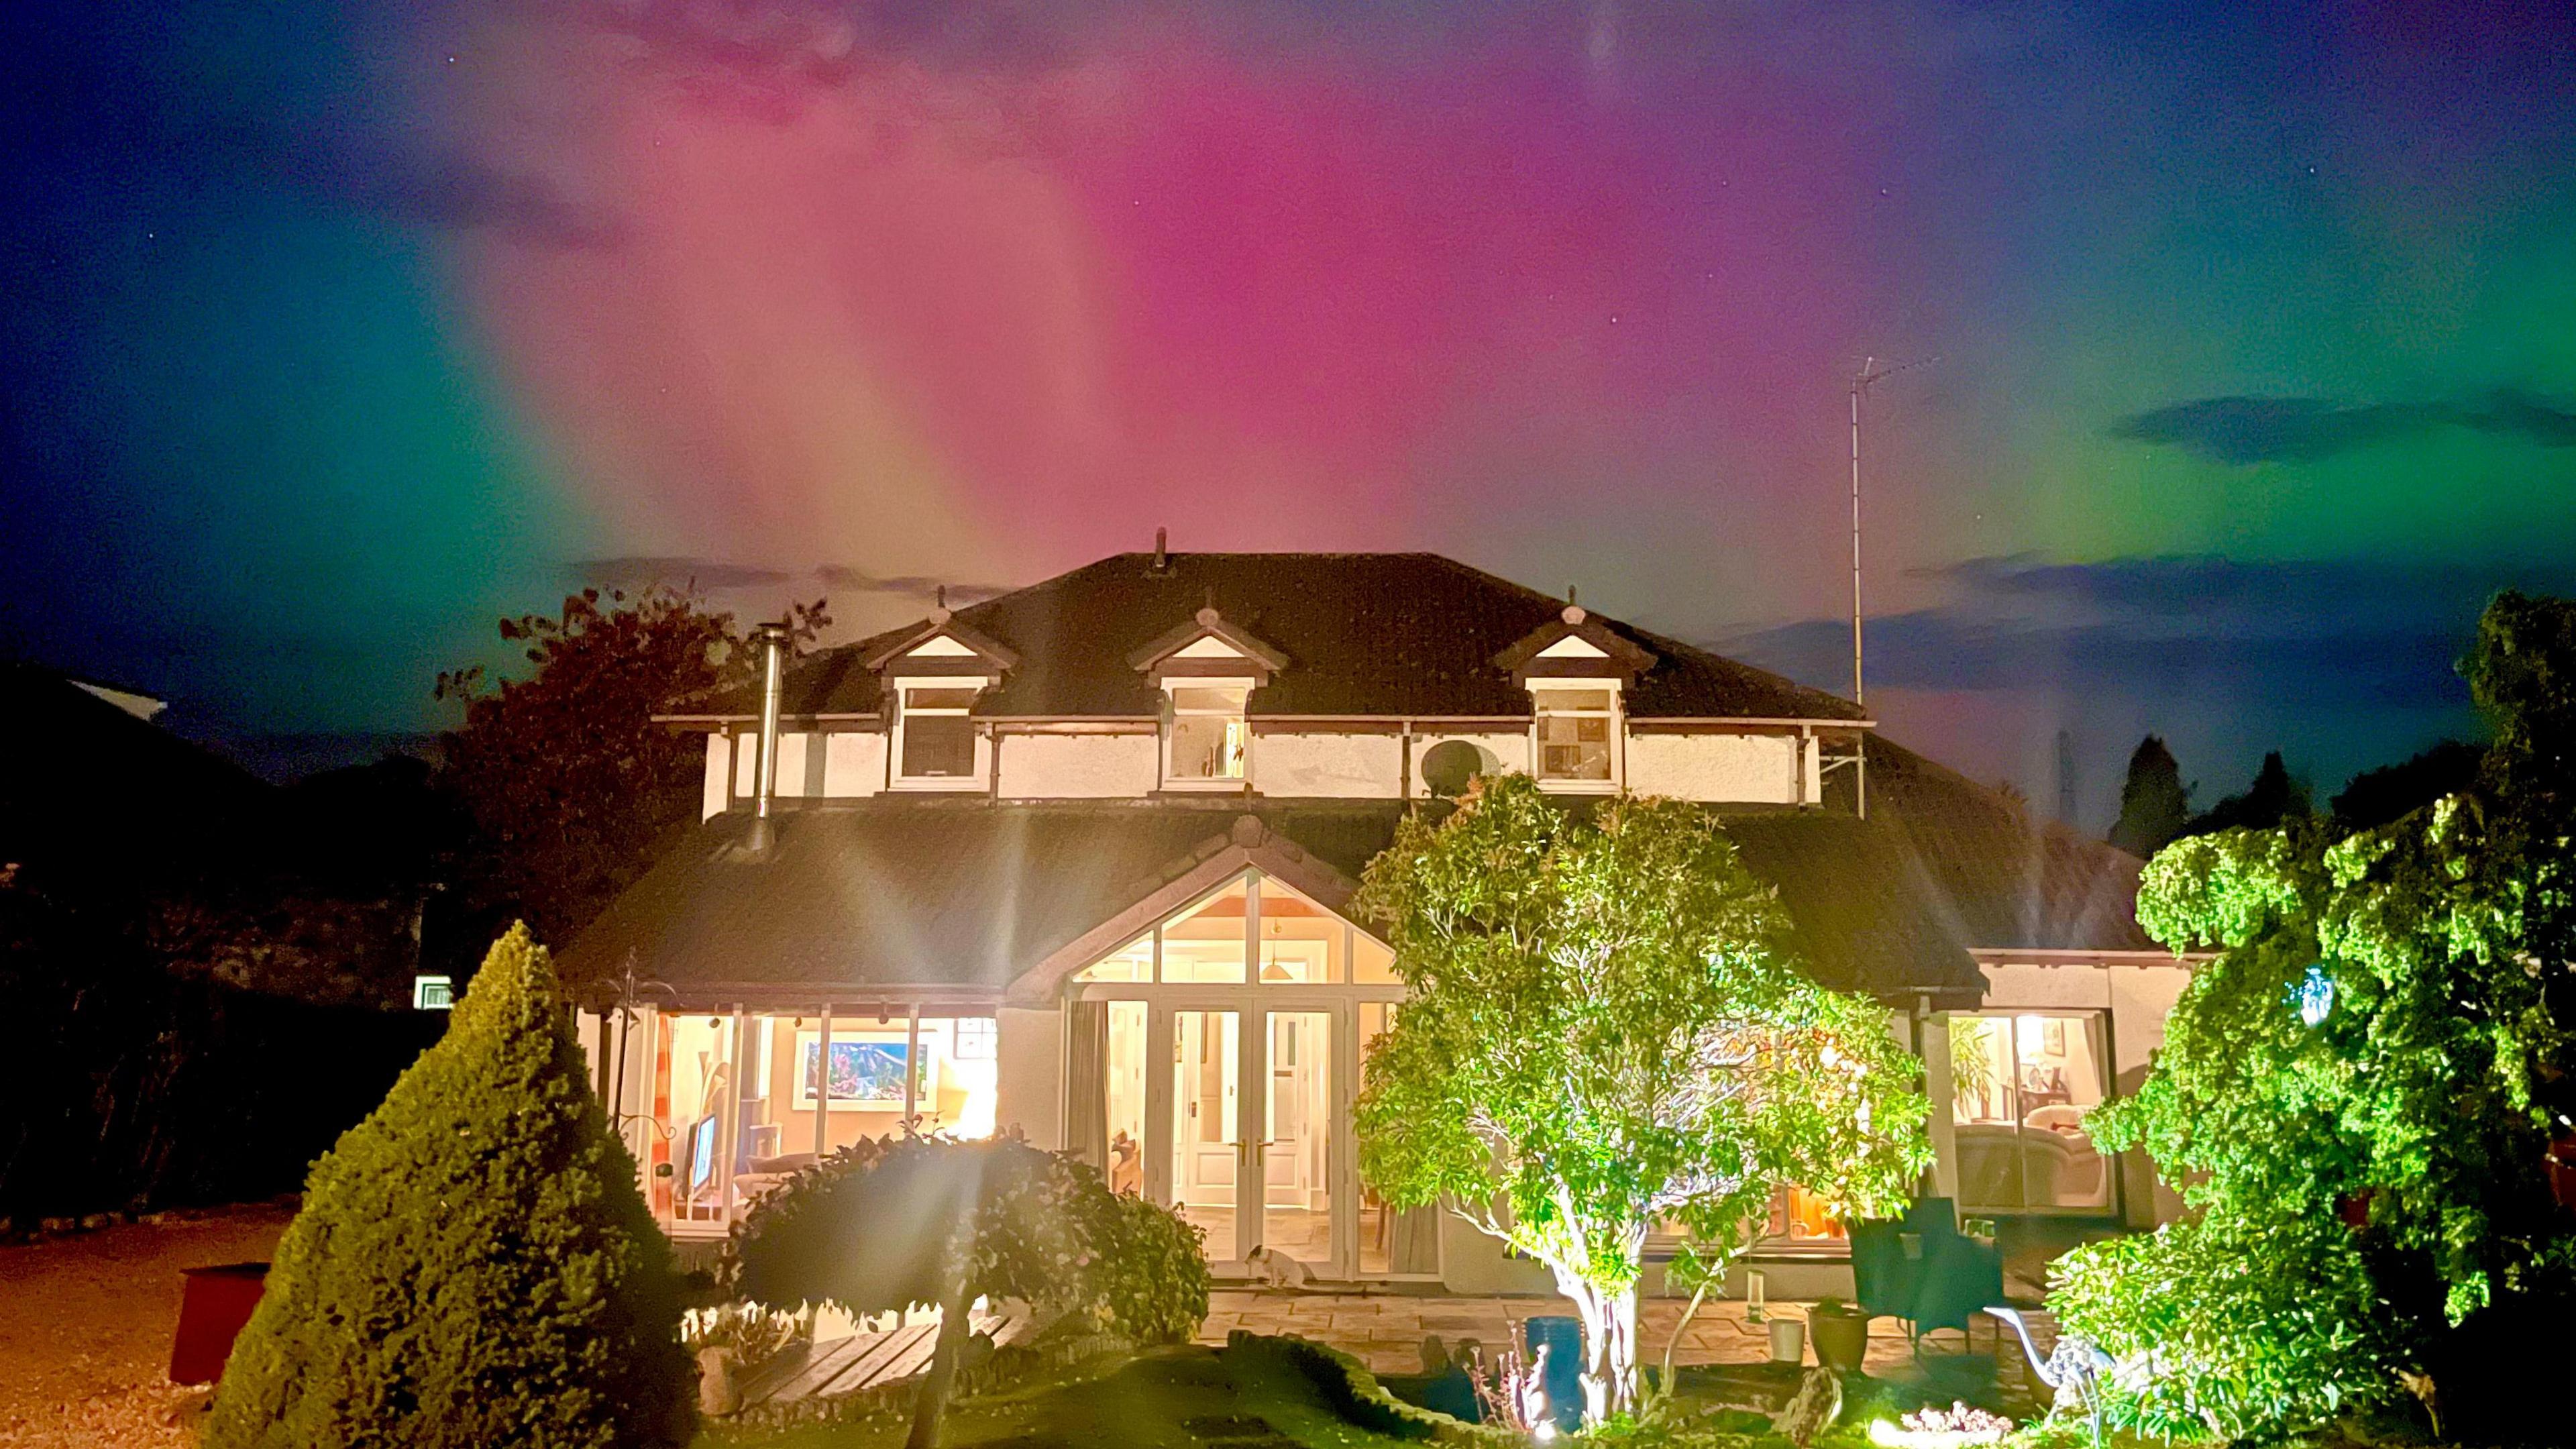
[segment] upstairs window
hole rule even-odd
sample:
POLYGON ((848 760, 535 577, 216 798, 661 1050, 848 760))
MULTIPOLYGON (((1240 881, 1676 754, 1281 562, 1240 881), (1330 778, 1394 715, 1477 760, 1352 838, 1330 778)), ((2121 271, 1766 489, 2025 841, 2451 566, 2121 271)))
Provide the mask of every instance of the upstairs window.
POLYGON ((1613 743, 1615 738, 1616 692, 1610 685, 1590 682, 1569 688, 1532 682, 1537 776, 1543 782, 1608 786, 1613 782, 1613 743))
POLYGON ((1245 681, 1175 680, 1169 684, 1170 720, 1166 730, 1165 782, 1185 787, 1233 784, 1245 779, 1250 735, 1245 713, 1251 685, 1245 681))
POLYGON ((899 778, 905 781, 936 782, 969 781, 976 776, 974 730, 967 711, 980 687, 947 685, 929 686, 908 685, 901 687, 901 703, 897 721, 899 778))

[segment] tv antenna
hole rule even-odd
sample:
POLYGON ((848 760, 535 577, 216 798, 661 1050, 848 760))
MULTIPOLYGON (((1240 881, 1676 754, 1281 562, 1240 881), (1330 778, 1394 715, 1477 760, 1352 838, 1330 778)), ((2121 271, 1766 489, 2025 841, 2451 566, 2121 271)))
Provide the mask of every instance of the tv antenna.
POLYGON ((1868 356, 1850 381, 1850 485, 1852 565, 1852 675, 1854 704, 1864 703, 1863 651, 1861 410, 1863 397, 1874 383, 1941 360, 1935 355, 1883 367, 1874 356, 1868 356))

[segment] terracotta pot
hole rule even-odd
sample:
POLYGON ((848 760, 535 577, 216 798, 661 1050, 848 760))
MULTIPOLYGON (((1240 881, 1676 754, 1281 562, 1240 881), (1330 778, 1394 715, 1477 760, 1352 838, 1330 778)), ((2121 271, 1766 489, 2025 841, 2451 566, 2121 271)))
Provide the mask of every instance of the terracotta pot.
POLYGON ((2548 1160, 2548 1175, 2554 1197, 2563 1208, 2576 1209, 2576 1134, 2561 1134, 2552 1140, 2548 1160))
POLYGON ((1823 1366, 1843 1372, 1859 1372, 1864 1361, 1869 1333, 1869 1317, 1855 1310, 1833 1312, 1811 1309, 1809 1323, 1818 1362, 1823 1366))

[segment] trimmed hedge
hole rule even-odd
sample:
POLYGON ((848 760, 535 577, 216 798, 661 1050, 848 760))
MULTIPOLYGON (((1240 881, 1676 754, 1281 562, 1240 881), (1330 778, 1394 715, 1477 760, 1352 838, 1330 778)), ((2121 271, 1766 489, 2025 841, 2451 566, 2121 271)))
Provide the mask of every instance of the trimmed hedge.
POLYGON ((1099 1172, 1068 1154, 1042 1151, 1013 1136, 971 1142, 935 1136, 860 1140, 796 1175, 757 1202, 734 1229, 719 1278, 728 1292, 775 1308, 827 1301, 854 1313, 871 1314, 937 1302, 953 1286, 942 1266, 953 1225, 970 1212, 976 1226, 963 1268, 968 1297, 1017 1298, 1141 1345, 1186 1342, 1208 1313, 1210 1284, 1197 1229, 1166 1208, 1111 1192, 1099 1172))
POLYGON ((1326 1406, 1344 1421, 1382 1436, 1469 1449, 1488 1449, 1525 1443, 1519 1436, 1497 1427, 1475 1424, 1398 1399, 1381 1386, 1372 1372, 1355 1355, 1294 1335, 1262 1335, 1239 1329, 1230 1332, 1223 1355, 1230 1360, 1276 1360, 1314 1385, 1326 1406))
POLYGON ((594 1100, 546 955, 521 925, 497 942, 455 1013, 447 1036, 399 1079, 381 1106, 314 1166, 303 1209, 281 1241, 263 1301, 236 1345, 203 1436, 204 1449, 475 1449, 504 1445, 567 1449, 660 1449, 685 1443, 695 1431, 694 1374, 679 1339, 683 1284, 638 1188, 635 1164, 594 1100))

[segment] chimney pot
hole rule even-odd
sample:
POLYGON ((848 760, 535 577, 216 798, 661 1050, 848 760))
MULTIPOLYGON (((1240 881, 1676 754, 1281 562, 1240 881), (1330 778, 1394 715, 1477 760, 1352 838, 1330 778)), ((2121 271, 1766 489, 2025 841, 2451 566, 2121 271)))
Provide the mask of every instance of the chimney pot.
POLYGON ((1167 529, 1159 526, 1156 531, 1153 570, 1159 574, 1169 570, 1169 558, 1167 542, 1167 529))

